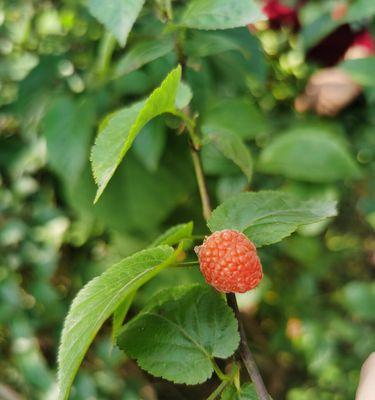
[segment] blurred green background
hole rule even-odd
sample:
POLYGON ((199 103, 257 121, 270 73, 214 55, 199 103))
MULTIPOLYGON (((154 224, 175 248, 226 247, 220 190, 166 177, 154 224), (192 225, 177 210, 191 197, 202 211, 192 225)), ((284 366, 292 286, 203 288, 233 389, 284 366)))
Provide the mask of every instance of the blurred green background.
MULTIPOLYGON (((177 136, 173 118, 160 118, 145 128, 96 207, 92 204, 95 188, 89 167, 89 154, 98 123, 108 113, 148 94, 178 62, 173 49, 128 74, 124 57, 139 41, 162 35, 162 1, 148 1, 124 49, 114 43, 81 0, 0 0, 0 400, 52 400, 56 398, 55 373, 57 348, 63 321, 73 296, 89 280, 117 260, 148 245, 162 230, 174 223, 194 220, 196 234, 207 234, 185 135, 177 136)), ((214 205, 242 190, 282 189, 302 197, 333 198, 339 200, 339 216, 332 221, 308 226, 280 244, 259 250, 266 276, 259 289, 239 298, 250 340, 269 389, 275 400, 346 400, 354 397, 362 362, 374 348, 375 294, 374 272, 375 264, 375 92, 374 71, 367 67, 354 70, 364 88, 360 97, 335 117, 297 114, 293 106, 296 96, 302 92, 310 75, 321 66, 305 57, 311 47, 342 24, 329 17, 337 1, 310 2, 303 10, 300 30, 285 26, 274 29, 267 23, 259 24, 252 36, 246 27, 213 34, 200 31, 187 31, 185 41, 188 58, 185 80, 193 91, 192 110, 212 124, 227 125, 245 140, 253 155, 255 169, 250 187, 238 168, 209 144, 202 149, 203 163, 214 205)), ((71 398, 76 400, 113 399, 204 399, 216 384, 215 380, 190 388, 150 377, 116 348, 111 349, 108 324, 94 342, 77 376, 71 398)), ((140 292, 132 308, 140 308, 152 292, 164 286, 201 280, 198 270, 166 271, 140 292)), ((373 26, 371 2, 356 1, 346 21, 353 27, 365 23, 371 33, 373 26)), ((172 4, 183 7, 183 0, 172 4)))

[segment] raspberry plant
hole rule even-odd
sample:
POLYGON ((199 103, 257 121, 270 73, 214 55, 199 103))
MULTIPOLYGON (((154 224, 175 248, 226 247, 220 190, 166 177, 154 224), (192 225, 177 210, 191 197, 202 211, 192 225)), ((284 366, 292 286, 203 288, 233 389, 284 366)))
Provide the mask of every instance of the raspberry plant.
MULTIPOLYGON (((178 383, 193 385, 204 382, 215 373, 221 382, 208 399, 270 399, 251 351, 251 336, 247 339, 234 293, 255 288, 261 277, 261 266, 254 249, 278 243, 298 229, 308 228, 322 230, 329 221, 323 221, 336 215, 336 202, 325 193, 313 192, 310 199, 294 190, 249 190, 258 171, 294 177, 311 182, 323 180, 329 182, 345 177, 352 178, 360 176, 358 168, 343 144, 323 127, 316 136, 310 127, 297 126, 292 132, 281 134, 260 154, 258 164, 247 143, 265 129, 257 109, 240 87, 247 75, 242 72, 256 66, 256 60, 248 62, 251 55, 241 39, 246 35, 251 40, 246 26, 265 19, 255 1, 247 0, 191 0, 185 3, 158 0, 151 6, 144 6, 144 0, 106 2, 90 0, 88 6, 89 12, 106 27, 107 33, 103 36, 97 70, 92 78, 92 87, 100 86, 110 78, 131 77, 124 82, 134 99, 122 108, 111 113, 101 122, 91 153, 91 166, 97 189, 94 200, 98 208, 103 200, 117 208, 116 197, 105 198, 108 187, 121 189, 118 177, 133 163, 135 154, 148 169, 155 171, 160 158, 167 130, 190 155, 182 169, 194 170, 203 216, 211 233, 219 236, 221 231, 235 231, 247 245, 239 257, 250 257, 256 269, 256 283, 251 278, 251 285, 231 285, 234 274, 230 268, 222 283, 229 287, 216 287, 229 293, 225 296, 201 281, 191 285, 177 285, 152 295, 144 309, 129 319, 127 313, 141 288, 163 271, 176 268, 197 267, 198 261, 194 246, 206 246, 210 239, 203 243, 202 225, 195 229, 192 222, 183 222, 170 228, 145 249, 125 258, 85 285, 73 302, 65 321, 58 356, 59 369, 58 374, 59 400, 67 399, 77 371, 90 345, 106 320, 112 318, 112 338, 114 343, 150 374, 178 383), (206 180, 224 167, 236 171, 236 179, 222 180, 221 204, 212 210, 213 200, 206 180), (138 70, 162 58, 166 60, 161 68, 165 73, 159 86, 151 88, 147 97, 140 96, 149 85, 146 75, 138 70), (231 81, 230 90, 221 82, 211 82, 206 72, 208 55, 212 57, 220 69, 226 62, 234 62, 230 76, 221 75, 222 79, 231 81), (315 154, 304 154, 302 162, 296 166, 295 160, 300 148, 307 148, 315 154), (125 54, 114 63, 116 46, 125 47, 125 54), (215 107, 206 110, 207 93, 217 101, 215 107), (233 60, 220 58, 221 53, 235 52, 233 60), (327 159, 333 161, 328 171, 322 166, 327 159)), ((146 210, 136 204, 133 210, 125 208, 124 213, 129 220, 146 215, 145 224, 165 218, 158 209, 146 210)), ((174 184, 169 194, 159 191, 159 180, 169 183, 165 170, 154 178, 154 190, 147 195, 162 197, 167 205, 180 186, 174 184)), ((203 254, 198 249, 203 274, 208 274, 203 254)), ((183 172, 179 166, 172 171, 183 182, 183 172)), ((137 184, 125 190, 140 190, 141 177, 137 184)), ((233 261, 224 254, 225 268, 233 261)), ((247 281, 248 275, 246 271, 238 277, 247 281)), ((263 271, 267 276, 267 263, 263 264, 263 271)), ((222 261, 219 247, 216 257, 222 261)), ((138 179, 133 167, 133 180, 138 179)))

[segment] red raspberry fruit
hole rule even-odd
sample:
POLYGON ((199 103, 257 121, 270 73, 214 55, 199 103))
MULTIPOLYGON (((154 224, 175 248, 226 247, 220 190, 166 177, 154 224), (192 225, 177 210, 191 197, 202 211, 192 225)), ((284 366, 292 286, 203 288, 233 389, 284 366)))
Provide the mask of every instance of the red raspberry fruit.
POLYGON ((244 234, 238 231, 226 229, 228 230, 218 231, 206 238, 201 246, 195 248, 199 261, 201 270, 207 282, 221 292, 231 292, 244 293, 256 287, 262 279, 262 267, 254 245, 244 234))

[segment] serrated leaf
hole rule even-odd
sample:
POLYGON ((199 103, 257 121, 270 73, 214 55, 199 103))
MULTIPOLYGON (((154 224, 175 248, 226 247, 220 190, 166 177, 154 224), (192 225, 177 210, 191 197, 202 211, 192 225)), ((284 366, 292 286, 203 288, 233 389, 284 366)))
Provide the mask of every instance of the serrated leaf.
POLYGON ((300 225, 304 225, 316 222, 336 215, 336 201, 302 201, 295 197, 283 192, 273 191, 259 191, 261 192, 242 193, 229 199, 214 210, 208 221, 208 226, 212 232, 225 229, 235 229, 246 234, 254 243, 258 247, 278 242, 296 230, 300 225))
POLYGON ((267 129, 266 122, 264 117, 254 103, 245 98, 238 98, 226 99, 217 104, 211 109, 207 113, 204 118, 203 123, 207 129, 213 130, 218 129, 224 129, 236 134, 244 140, 251 139, 260 134, 264 133, 267 129))
POLYGON ((259 398, 252 383, 245 383, 239 390, 233 385, 229 386, 223 391, 221 396, 221 400, 259 400, 259 398))
POLYGON ((375 56, 357 59, 347 60, 340 63, 338 67, 343 70, 352 77, 355 82, 363 86, 371 87, 375 87, 375 80, 373 76, 373 71, 375 71, 375 56))
POLYGON ((189 28, 208 30, 217 29, 227 29, 245 26, 251 23, 254 23, 260 20, 266 19, 259 6, 252 0, 190 0, 182 16, 181 25, 185 26, 189 28))
POLYGON ((171 263, 175 253, 170 246, 161 246, 156 248, 145 250, 126 258, 119 263, 111 267, 101 275, 89 282, 78 294, 72 304, 65 320, 59 348, 58 361, 58 383, 59 391, 58 400, 66 400, 75 375, 90 344, 104 322, 124 300, 127 296, 171 263))
POLYGON ((144 4, 145 0, 113 0, 109 1, 95 0, 88 0, 88 8, 91 14, 103 24, 109 32, 110 31, 115 37, 121 46, 125 46, 129 34, 144 4))
POLYGON ((178 244, 181 240, 186 239, 191 239, 193 228, 193 222, 189 222, 187 223, 181 224, 174 226, 170 228, 162 234, 152 243, 151 248, 163 244, 172 246, 173 245, 178 244))
POLYGON ((250 182, 252 175, 252 159, 250 151, 240 137, 230 131, 220 128, 216 128, 212 129, 208 126, 202 125, 202 131, 205 137, 209 139, 210 142, 214 144, 217 149, 227 158, 235 163, 240 168, 250 182))
POLYGON ((129 310, 135 296, 136 292, 136 290, 133 291, 133 292, 126 296, 126 297, 123 301, 115 310, 113 315, 112 330, 112 344, 115 344, 117 337, 121 331, 122 325, 129 310))
POLYGON ((118 77, 127 74, 140 68, 144 65, 161 57, 167 54, 173 50, 174 44, 172 38, 159 38, 155 40, 150 40, 138 43, 131 47, 129 51, 119 60, 115 68, 115 77, 118 77))
POLYGON ((197 384, 205 381, 212 375, 213 369, 211 361, 213 357, 226 358, 233 354, 238 346, 239 340, 237 321, 232 311, 219 293, 208 287, 200 286, 192 286, 183 291, 172 291, 169 296, 163 297, 163 302, 152 308, 148 308, 125 326, 118 340, 119 346, 131 357, 137 359, 139 366, 152 374, 172 381, 176 383, 197 384))
POLYGON ((259 169, 264 172, 283 175, 289 178, 305 181, 314 182, 333 182, 340 179, 357 178, 360 174, 359 168, 344 145, 341 140, 324 127, 316 126, 292 128, 285 133, 278 135, 263 151, 260 156, 259 163, 259 169))
POLYGON ((99 199, 109 181, 128 150, 131 146, 135 138, 144 126, 152 119, 161 114, 168 112, 174 112, 175 108, 175 100, 181 76, 181 67, 179 66, 171 71, 159 87, 153 91, 151 95, 145 100, 137 103, 130 107, 127 107, 108 116, 100 126, 98 135, 92 150, 91 158, 93 174, 98 187, 95 202, 99 199))

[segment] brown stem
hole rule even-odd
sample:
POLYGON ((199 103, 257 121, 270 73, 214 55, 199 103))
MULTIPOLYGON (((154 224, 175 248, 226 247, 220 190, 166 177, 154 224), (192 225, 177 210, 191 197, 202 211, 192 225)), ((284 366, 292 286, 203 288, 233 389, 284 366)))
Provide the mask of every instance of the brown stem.
POLYGON ((236 298, 234 293, 228 293, 226 296, 228 304, 233 310, 238 321, 239 328, 240 338, 239 354, 250 376, 260 400, 269 400, 270 398, 254 358, 248 345, 246 334, 241 318, 237 303, 236 298))
MULTIPOLYGON (((241 318, 237 303, 236 298, 234 293, 229 293, 226 295, 228 304, 233 310, 238 321, 240 337, 240 344, 238 352, 250 376, 260 400, 269 400, 270 398, 266 389, 258 368, 248 345, 246 334, 241 318)), ((203 217, 207 220, 211 214, 211 210, 210 201, 199 155, 198 150, 192 146, 191 151, 197 181, 199 188, 203 211, 203 217)))

